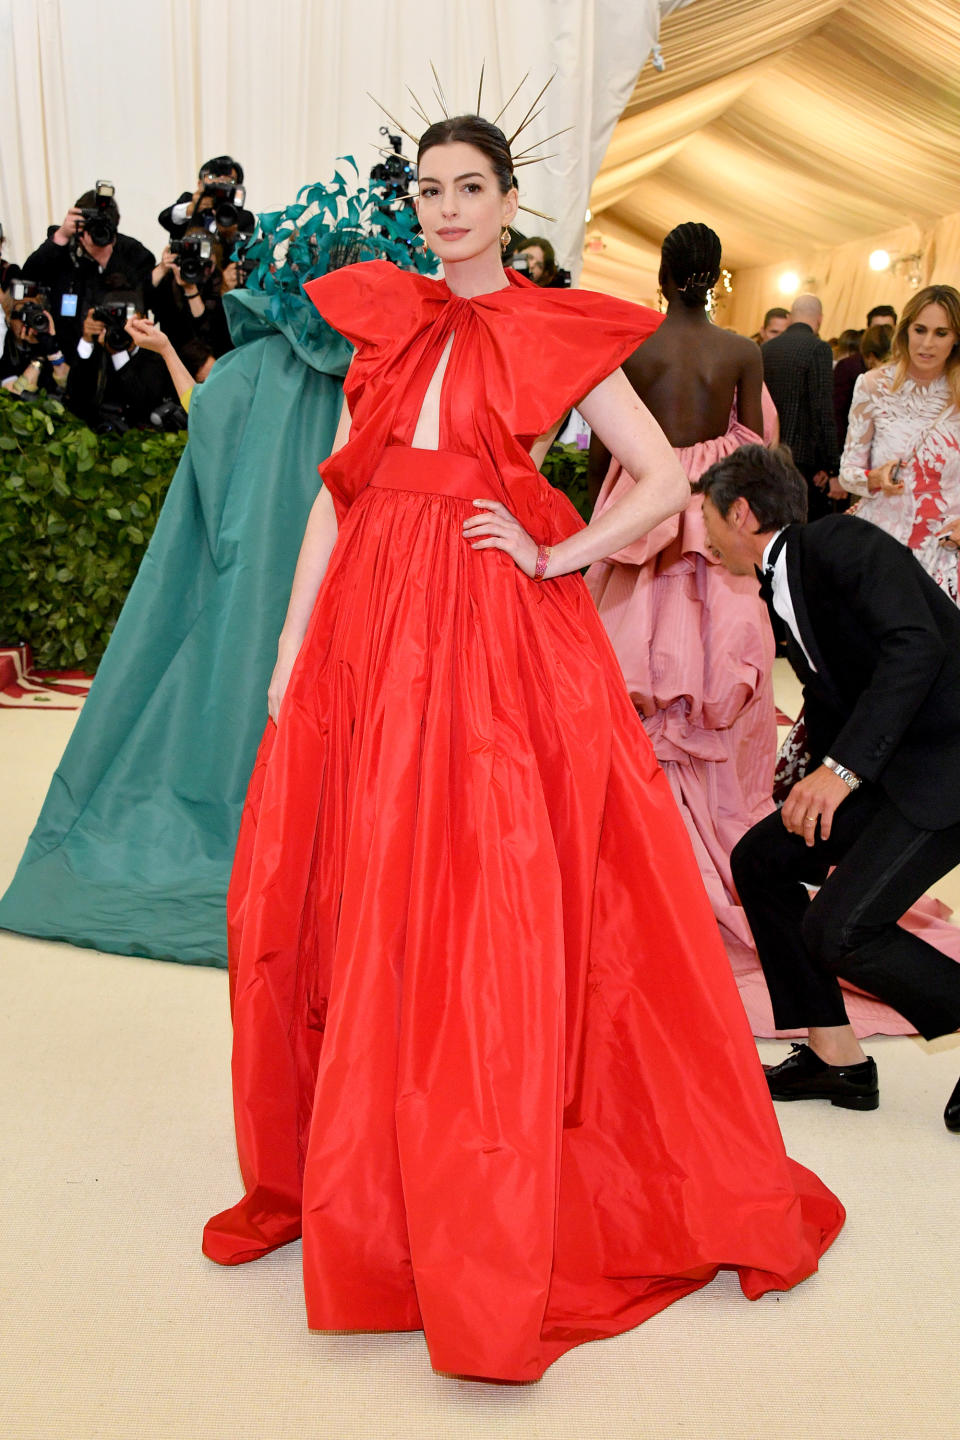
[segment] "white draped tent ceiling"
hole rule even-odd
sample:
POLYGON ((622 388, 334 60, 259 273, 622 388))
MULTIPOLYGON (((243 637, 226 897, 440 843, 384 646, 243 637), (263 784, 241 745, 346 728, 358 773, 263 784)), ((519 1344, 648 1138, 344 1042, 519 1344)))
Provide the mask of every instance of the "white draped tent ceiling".
POLYGON ((824 299, 828 332, 863 323, 866 307, 879 300, 902 305, 916 284, 936 280, 960 285, 960 3, 956 0, 695 0, 665 20, 659 37, 666 70, 646 66, 619 121, 592 189, 582 284, 648 302, 655 294, 660 241, 672 226, 690 219, 703 220, 719 232, 735 288, 719 311, 720 321, 747 332, 754 330, 768 305, 790 303, 778 289, 779 277, 789 271, 824 299), (884 248, 893 268, 876 274, 866 264, 871 251, 884 248))

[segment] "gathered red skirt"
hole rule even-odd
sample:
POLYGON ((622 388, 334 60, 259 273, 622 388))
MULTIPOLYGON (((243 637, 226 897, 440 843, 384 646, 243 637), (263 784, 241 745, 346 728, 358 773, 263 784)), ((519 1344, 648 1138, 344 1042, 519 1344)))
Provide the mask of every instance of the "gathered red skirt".
POLYGON ((808 1277, 843 1222, 842 1206, 814 1175, 786 1157, 752 1038, 678 809, 635 712, 597 612, 578 574, 535 585, 499 550, 473 551, 461 534, 472 500, 490 492, 472 457, 393 446, 346 515, 276 726, 267 725, 246 803, 229 900, 236 1126, 245 1197, 206 1226, 204 1251, 222 1263, 240 1263, 301 1234, 308 1324, 316 1329, 424 1330, 436 1370, 506 1380, 532 1380, 571 1345, 624 1331, 731 1267, 751 1299, 808 1277))

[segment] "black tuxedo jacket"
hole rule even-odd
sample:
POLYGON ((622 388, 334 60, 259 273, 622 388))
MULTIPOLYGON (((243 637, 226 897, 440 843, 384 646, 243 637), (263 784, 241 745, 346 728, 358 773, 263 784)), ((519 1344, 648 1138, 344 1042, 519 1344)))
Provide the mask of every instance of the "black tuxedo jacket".
POLYGON ((865 779, 876 782, 906 819, 924 829, 941 829, 960 821, 960 610, 923 570, 908 548, 874 525, 851 516, 831 515, 805 525, 788 527, 785 547, 788 579, 799 632, 817 671, 813 672, 791 636, 790 661, 804 685, 805 715, 811 759, 818 764, 826 753, 865 779))

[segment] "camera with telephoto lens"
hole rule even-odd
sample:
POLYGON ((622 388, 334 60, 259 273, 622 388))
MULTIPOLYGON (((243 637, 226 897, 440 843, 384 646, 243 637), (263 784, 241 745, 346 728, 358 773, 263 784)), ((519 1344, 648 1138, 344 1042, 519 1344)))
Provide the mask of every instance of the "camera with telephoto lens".
POLYGON ((206 180, 200 198, 210 198, 215 202, 212 210, 218 227, 228 229, 236 225, 245 201, 245 188, 230 181, 212 178, 206 180))
POLYGON ((137 314, 136 307, 133 303, 115 300, 104 300, 93 309, 93 319, 104 324, 105 328, 104 340, 106 345, 115 352, 130 348, 133 343, 125 328, 127 322, 137 314))
POLYGON ((115 188, 111 182, 98 180, 95 189, 95 203, 93 207, 80 209, 82 220, 77 222, 77 233, 85 232, 94 246, 101 247, 111 244, 116 240, 118 229, 117 208, 115 198, 115 188))
POLYGON ((204 236, 191 235, 183 238, 171 240, 169 247, 172 253, 177 257, 181 277, 185 282, 196 285, 209 274, 213 267, 213 252, 211 240, 204 236))

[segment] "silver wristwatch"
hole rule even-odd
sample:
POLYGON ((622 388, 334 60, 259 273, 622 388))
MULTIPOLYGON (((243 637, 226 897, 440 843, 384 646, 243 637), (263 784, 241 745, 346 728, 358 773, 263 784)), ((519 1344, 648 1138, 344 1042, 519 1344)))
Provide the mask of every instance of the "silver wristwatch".
POLYGON ((851 791, 857 790, 862 782, 859 776, 829 756, 825 756, 822 763, 841 778, 851 791))

